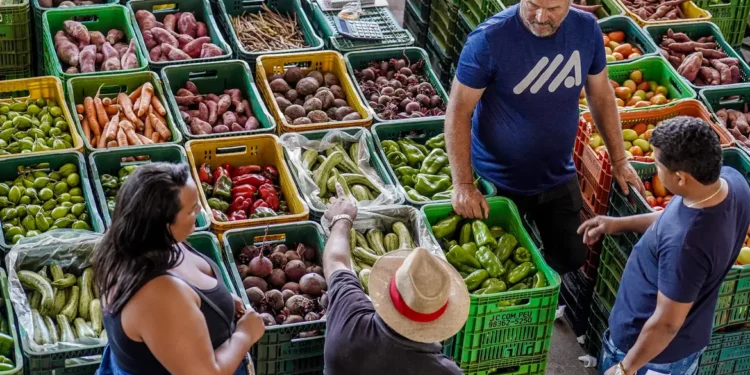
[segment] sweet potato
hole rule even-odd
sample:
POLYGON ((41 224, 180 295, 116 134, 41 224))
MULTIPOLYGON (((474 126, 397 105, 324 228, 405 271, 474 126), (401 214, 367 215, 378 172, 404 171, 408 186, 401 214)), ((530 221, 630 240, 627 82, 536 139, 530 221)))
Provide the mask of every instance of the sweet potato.
POLYGON ((178 105, 189 106, 199 103, 203 101, 203 97, 195 95, 191 95, 189 96, 175 96, 175 101, 176 101, 178 105))
POLYGON ((697 75, 702 62, 703 57, 700 53, 696 52, 691 54, 684 59, 678 68, 678 73, 690 81, 693 81, 697 75))
POLYGON ((115 29, 110 29, 106 35, 106 39, 110 44, 114 45, 124 40, 124 35, 123 31, 115 29))
POLYGON ((142 31, 150 30, 156 26, 157 22, 156 18, 151 12, 144 10, 138 10, 136 13, 136 19, 139 26, 142 31))
POLYGON ((158 61, 162 54, 161 47, 159 46, 155 46, 157 47, 153 47, 149 52, 149 59, 152 61, 158 61))
POLYGON ((190 123, 190 129, 192 134, 200 135, 201 134, 212 134, 213 127, 208 123, 196 117, 193 117, 190 123))
POLYGON ((731 83, 737 83, 741 82, 741 71, 740 71, 738 66, 736 65, 731 65, 733 66, 729 66, 729 68, 732 79, 731 83))
POLYGON ((95 71, 96 57, 96 46, 92 45, 88 45, 82 50, 79 56, 79 65, 81 73, 89 73, 95 71))
POLYGON ((202 48, 204 44, 212 42, 209 37, 201 37, 196 39, 195 39, 185 45, 182 49, 186 54, 193 58, 201 57, 202 48))
POLYGON ((237 117, 235 113, 231 111, 228 111, 222 114, 222 122, 224 125, 231 126, 231 124, 237 122, 237 117))
POLYGON ((174 47, 179 47, 179 43, 175 37, 165 29, 157 27, 151 28, 151 33, 153 34, 154 38, 158 44, 168 44, 174 47))
POLYGON ((120 57, 120 59, 127 50, 129 46, 128 44, 120 42, 121 43, 118 43, 113 46, 118 53, 120 57))
POLYGON ((722 108, 717 111, 716 110, 716 115, 720 122, 724 127, 728 127, 728 113, 726 109, 722 108))
POLYGON ((687 36, 687 35, 682 32, 674 33, 672 29, 668 29, 667 34, 671 39, 673 39, 678 42, 688 42, 692 40, 687 36))
POLYGON ((196 36, 199 38, 202 37, 208 36, 208 32, 206 24, 202 22, 197 22, 196 36))
POLYGON ((242 101, 242 105, 243 113, 248 116, 251 116, 252 114, 252 108, 249 103, 248 101, 243 99, 242 101))
POLYGON ((212 125, 215 125, 217 120, 218 115, 217 114, 218 106, 216 102, 212 101, 205 101, 206 105, 208 109, 208 123, 212 125))
POLYGON ((199 95, 199 92, 197 86, 191 81, 187 81, 184 86, 185 89, 196 95, 199 95))
POLYGON ((198 108, 198 115, 197 117, 201 119, 203 121, 208 121, 209 117, 209 110, 205 103, 201 102, 203 103, 199 103, 198 108))
POLYGON ((252 116, 251 116, 245 121, 244 126, 244 130, 255 130, 259 128, 260 124, 256 117, 252 116))
POLYGON ((102 71, 120 70, 122 69, 119 54, 109 42, 105 42, 102 46, 102 50, 105 60, 102 65, 102 71))
POLYGON ((101 53, 97 52, 95 56, 96 56, 96 64, 99 65, 104 62, 104 55, 101 53))
POLYGON ((165 16, 163 20, 164 28, 169 31, 175 31, 176 21, 177 23, 177 17, 173 14, 169 14, 165 16))
POLYGON ((96 45, 99 50, 101 49, 103 44, 106 42, 105 37, 101 32, 97 31, 91 31, 90 33, 89 31, 90 39, 92 44, 96 45))
POLYGON ((200 53, 200 58, 206 58, 220 56, 224 54, 223 50, 219 47, 212 43, 205 43, 207 44, 203 44, 200 53))
POLYGON ((57 39, 55 42, 55 46, 57 55, 61 61, 73 67, 78 67, 80 60, 80 52, 77 46, 73 43, 64 38, 62 39, 57 39))
POLYGON ((230 95, 224 94, 220 96, 220 97, 217 104, 217 115, 223 115, 229 108, 231 104, 231 99, 230 95))
POLYGON ((696 48, 695 51, 698 52, 702 53, 702 54, 704 58, 715 59, 719 59, 727 57, 726 53, 716 50, 701 48, 696 48))
POLYGON ((161 45, 162 52, 167 54, 168 59, 172 61, 188 60, 192 58, 181 50, 169 44, 165 43, 161 45))
POLYGON ((138 58, 136 54, 135 43, 135 39, 131 40, 127 50, 122 56, 121 61, 121 66, 123 70, 131 69, 135 69, 139 67, 139 63, 138 58))
POLYGON ((174 94, 177 96, 182 96, 180 97, 189 96, 194 96, 195 93, 197 97, 197 94, 199 93, 186 89, 188 88, 181 88, 174 94))
POLYGON ((210 93, 206 95, 206 99, 210 101, 214 101, 218 103, 220 99, 216 94, 210 93))
POLYGON ((177 21, 177 28, 178 32, 182 34, 186 34, 194 38, 196 37, 197 27, 197 22, 193 14, 189 12, 186 12, 181 15, 177 21))
POLYGON ((727 57, 725 58, 717 59, 721 62, 729 66, 737 65, 739 64, 739 60, 736 58, 731 57, 727 57))
POLYGON ((63 22, 64 30, 65 28, 66 33, 70 35, 83 44, 88 45, 91 43, 91 38, 88 29, 80 22, 69 20, 63 22))
POLYGON ((732 83, 732 75, 729 69, 729 67, 716 59, 710 61, 711 66, 717 70, 718 70, 720 74, 721 84, 728 84, 732 83))
POLYGON ((152 31, 150 30, 144 30, 142 33, 143 38, 147 49, 150 50, 158 46, 159 44, 154 37, 152 31))

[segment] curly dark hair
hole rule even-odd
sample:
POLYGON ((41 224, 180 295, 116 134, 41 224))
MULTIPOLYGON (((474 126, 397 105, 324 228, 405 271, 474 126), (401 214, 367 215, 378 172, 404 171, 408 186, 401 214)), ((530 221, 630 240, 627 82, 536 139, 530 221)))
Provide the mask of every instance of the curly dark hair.
POLYGON ((688 173, 700 183, 706 185, 713 183, 719 179, 722 165, 722 153, 719 139, 717 135, 706 122, 701 119, 685 116, 679 116, 662 122, 654 131, 648 141, 660 151, 658 161, 671 171, 682 171, 688 173))

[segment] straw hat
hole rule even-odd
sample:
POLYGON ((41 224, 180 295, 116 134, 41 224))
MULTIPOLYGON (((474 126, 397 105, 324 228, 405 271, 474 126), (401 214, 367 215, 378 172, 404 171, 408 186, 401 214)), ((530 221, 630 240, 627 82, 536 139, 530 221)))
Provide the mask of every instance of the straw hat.
POLYGON ((419 247, 413 250, 399 250, 391 252, 381 257, 372 268, 368 286, 371 299, 378 314, 389 327, 401 335, 413 341, 427 343, 439 342, 454 336, 463 326, 468 316, 470 300, 468 291, 459 273, 445 261, 432 255, 425 248, 419 247))

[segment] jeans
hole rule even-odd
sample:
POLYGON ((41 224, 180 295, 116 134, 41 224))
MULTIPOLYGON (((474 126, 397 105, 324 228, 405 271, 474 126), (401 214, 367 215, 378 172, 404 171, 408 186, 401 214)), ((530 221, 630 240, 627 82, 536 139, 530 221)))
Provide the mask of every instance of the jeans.
MULTIPOLYGON (((96 375, 135 375, 128 372, 118 367, 117 363, 114 359, 110 349, 109 345, 107 345, 102 356, 102 361, 99 368, 95 374, 96 375)), ((244 359, 234 373, 234 375, 247 375, 247 363, 244 359)))
MULTIPOLYGON (((637 371, 637 375, 645 375, 649 370, 658 374, 685 375, 693 375, 697 374, 698 366, 700 358, 705 350, 705 348, 676 362, 663 364, 649 363, 637 371)), ((605 371, 621 362, 624 358, 626 354, 617 348, 611 339, 608 329, 603 336, 603 342, 598 370, 599 374, 604 374, 605 371)))

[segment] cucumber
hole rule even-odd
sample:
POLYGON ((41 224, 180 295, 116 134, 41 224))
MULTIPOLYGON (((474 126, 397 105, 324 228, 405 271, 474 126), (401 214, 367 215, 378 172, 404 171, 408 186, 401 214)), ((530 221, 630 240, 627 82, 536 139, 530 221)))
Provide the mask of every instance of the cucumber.
POLYGON ((384 238, 384 245, 386 249, 386 253, 387 252, 393 251, 398 249, 399 243, 398 237, 396 234, 392 233, 388 233, 384 238))
MULTIPOLYGON (((58 264, 54 262, 50 264, 49 269, 53 281, 57 281, 65 277, 65 275, 62 269, 57 265, 58 264)), ((55 286, 60 286, 58 285, 52 285, 55 286)))
POLYGON ((102 340, 106 342, 107 340, 108 342, 108 338, 106 330, 102 330, 102 331, 99 337, 101 341, 102 340))
POLYGON ((375 251, 376 255, 385 255, 386 251, 383 242, 383 234, 381 230, 377 228, 369 229, 366 234, 366 238, 371 248, 375 251))
POLYGON ((76 318, 74 321, 75 330, 77 335, 79 339, 85 337, 95 338, 99 335, 95 335, 93 330, 91 329, 83 318, 76 318))
POLYGON ((48 315, 52 310, 54 303, 54 292, 49 282, 47 282, 40 274, 25 270, 19 270, 17 273, 19 280, 23 287, 37 291, 41 294, 41 300, 39 308, 39 312, 44 315, 48 315))
POLYGON ((59 342, 67 342, 72 343, 76 342, 76 338, 71 328, 68 320, 65 315, 60 314, 56 316, 57 323, 59 327, 59 342))
POLYGON ((79 300, 79 290, 78 286, 72 286, 71 289, 70 297, 67 301, 60 314, 64 316, 68 319, 68 323, 74 320, 78 314, 79 300))
POLYGON ((63 289, 68 288, 76 284, 77 281, 75 275, 67 273, 62 277, 57 279, 51 283, 52 288, 53 287, 61 288, 63 289))
POLYGON ((60 313, 65 306, 66 302, 66 294, 64 289, 58 288, 54 288, 54 305, 52 313, 49 315, 56 315, 60 313))
POLYGON ((392 231, 398 236, 399 244, 399 249, 412 249, 414 248, 412 239, 408 229, 404 223, 400 222, 395 222, 392 227, 392 231))
POLYGON ((34 334, 34 340, 37 344, 42 345, 51 343, 49 332, 46 325, 45 321, 37 310, 32 310, 32 315, 34 334))
POLYGON ((28 296, 29 300, 30 307, 33 309, 39 309, 40 304, 41 300, 41 294, 37 291, 32 291, 30 295, 28 296))
POLYGON ((54 322, 49 316, 45 316, 44 321, 48 330, 51 344, 55 344, 60 341, 59 340, 59 334, 54 322))
POLYGON ((95 299, 90 303, 89 308, 90 309, 89 313, 91 320, 91 324, 92 328, 96 335, 99 335, 102 331, 103 327, 103 323, 102 310, 101 303, 99 299, 95 299))
POLYGON ((79 304, 78 310, 79 316, 85 320, 89 320, 89 305, 93 299, 92 287, 93 277, 93 271, 92 267, 87 267, 83 272, 81 279, 81 286, 79 304))
POLYGON ((375 264, 380 257, 360 247, 356 247, 353 253, 354 259, 359 262, 372 266, 375 264))

